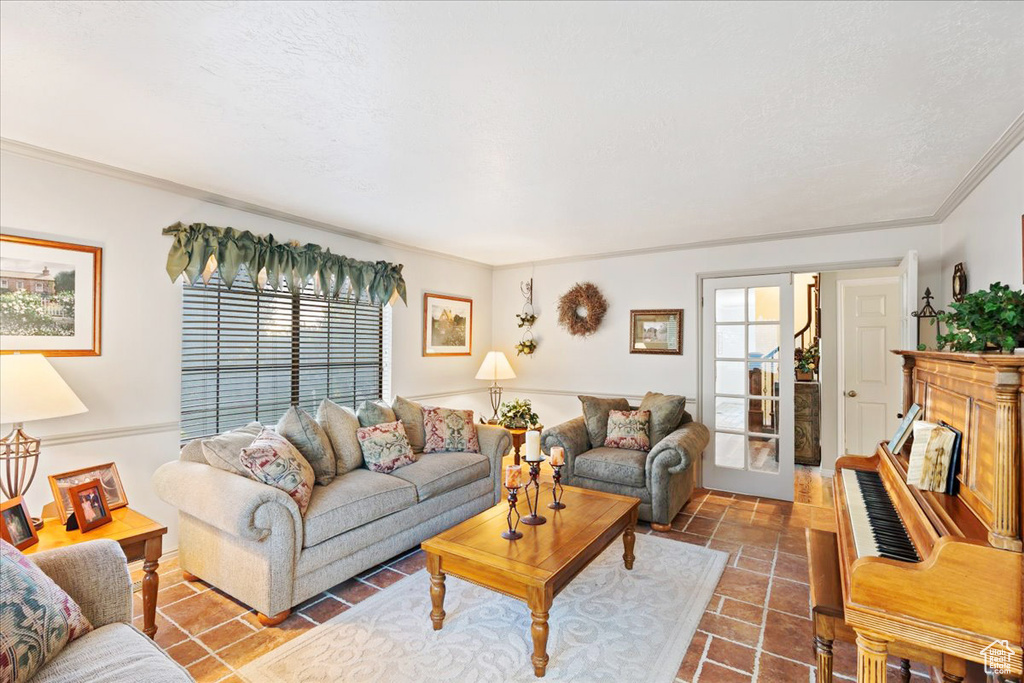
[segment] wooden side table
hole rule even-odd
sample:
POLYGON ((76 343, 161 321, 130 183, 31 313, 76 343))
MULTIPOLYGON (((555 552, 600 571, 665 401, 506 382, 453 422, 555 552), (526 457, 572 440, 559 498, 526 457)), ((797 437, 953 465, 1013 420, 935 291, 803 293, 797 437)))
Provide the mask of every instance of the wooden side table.
MULTIPOLYGON (((512 435, 512 444, 514 459, 514 464, 519 465, 521 461, 521 457, 520 452, 525 443, 525 434, 531 430, 523 429, 513 429, 505 428, 512 435)), ((543 431, 543 426, 539 425, 533 428, 533 430, 538 431, 543 431)))
POLYGON ((39 542, 21 551, 28 555, 40 551, 69 546, 90 540, 109 539, 118 542, 129 561, 144 560, 142 588, 143 606, 143 632, 153 639, 157 630, 155 622, 159 578, 157 572, 159 561, 162 554, 162 538, 168 528, 129 508, 125 507, 111 511, 112 521, 85 533, 79 530, 66 531, 59 518, 53 515, 55 511, 51 503, 44 507, 44 527, 38 531, 39 542))

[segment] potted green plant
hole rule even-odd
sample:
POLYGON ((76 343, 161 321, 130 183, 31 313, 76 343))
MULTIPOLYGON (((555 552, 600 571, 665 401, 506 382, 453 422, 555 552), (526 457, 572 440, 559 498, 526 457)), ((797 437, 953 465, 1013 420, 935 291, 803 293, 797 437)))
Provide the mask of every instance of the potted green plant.
POLYGON ((498 424, 508 429, 527 429, 539 427, 539 418, 537 414, 533 412, 530 399, 518 399, 510 402, 503 402, 500 408, 498 420, 498 424))
POLYGON ((950 311, 939 314, 937 320, 946 326, 946 333, 937 334, 937 342, 940 349, 948 349, 958 352, 980 352, 1001 350, 1011 354, 1016 347, 1024 346, 1024 291, 1015 290, 996 281, 986 290, 980 290, 966 294, 961 302, 954 302, 949 305, 950 311))
POLYGON ((818 370, 820 359, 820 351, 817 341, 805 349, 796 349, 795 354, 795 363, 796 379, 799 381, 813 381, 818 370))

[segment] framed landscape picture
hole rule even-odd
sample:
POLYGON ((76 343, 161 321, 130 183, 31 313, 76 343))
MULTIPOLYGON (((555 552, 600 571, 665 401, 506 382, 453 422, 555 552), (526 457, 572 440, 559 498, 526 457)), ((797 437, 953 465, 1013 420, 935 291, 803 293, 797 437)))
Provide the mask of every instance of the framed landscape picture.
POLYGON ((39 352, 47 356, 100 356, 102 248, 19 236, 0 233, 0 353, 39 352))
POLYGON ((658 309, 656 310, 631 310, 630 353, 645 354, 663 354, 682 355, 682 331, 683 309, 658 309))
POLYGON ((50 486, 61 522, 66 522, 73 509, 73 502, 70 493, 71 487, 91 481, 98 480, 108 508, 112 510, 127 506, 128 502, 115 462, 48 476, 50 486))
POLYGON ((471 299, 436 294, 424 293, 424 313, 423 356, 471 356, 472 344, 472 311, 473 305, 471 299))

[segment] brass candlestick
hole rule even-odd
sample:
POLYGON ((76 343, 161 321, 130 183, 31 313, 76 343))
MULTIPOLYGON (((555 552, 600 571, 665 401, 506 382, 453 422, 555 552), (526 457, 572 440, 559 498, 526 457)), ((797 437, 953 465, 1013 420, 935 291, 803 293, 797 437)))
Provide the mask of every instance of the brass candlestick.
POLYGON ((553 502, 548 504, 548 508, 558 510, 563 509, 567 507, 561 500, 564 489, 561 483, 560 471, 562 466, 558 465, 553 467, 553 485, 552 490, 553 502))
POLYGON ((520 515, 517 509, 517 499, 519 487, 508 488, 508 498, 509 510, 507 516, 507 523, 508 529, 500 535, 507 540, 516 540, 522 538, 523 534, 517 530, 518 525, 520 521, 520 515), (513 512, 515 515, 515 521, 513 524, 513 512))
POLYGON ((540 470, 540 461, 529 461, 530 469, 530 480, 525 486, 525 493, 530 514, 522 518, 523 523, 529 525, 541 525, 547 522, 545 517, 537 514, 539 507, 539 483, 538 479, 540 470), (531 497, 530 491, 532 485, 535 494, 531 497))

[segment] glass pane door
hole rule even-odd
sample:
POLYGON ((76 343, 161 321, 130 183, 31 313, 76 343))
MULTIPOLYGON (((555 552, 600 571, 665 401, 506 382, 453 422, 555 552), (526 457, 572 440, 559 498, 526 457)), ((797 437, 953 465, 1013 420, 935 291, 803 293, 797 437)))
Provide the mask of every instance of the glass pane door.
POLYGON ((703 418, 714 436, 705 454, 704 485, 711 488, 791 500, 793 496, 792 464, 793 298, 788 274, 739 278, 708 279, 704 281, 703 418))

